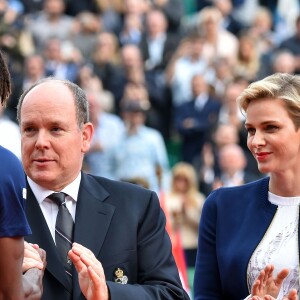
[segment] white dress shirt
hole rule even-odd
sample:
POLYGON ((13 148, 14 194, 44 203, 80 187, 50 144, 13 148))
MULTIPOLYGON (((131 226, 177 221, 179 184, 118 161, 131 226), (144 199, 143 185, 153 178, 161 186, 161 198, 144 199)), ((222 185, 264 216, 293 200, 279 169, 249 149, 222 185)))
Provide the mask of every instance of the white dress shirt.
POLYGON ((207 93, 202 93, 196 97, 195 102, 195 108, 199 111, 201 111, 204 107, 208 101, 208 97, 209 98, 207 93))
MULTIPOLYGON (((27 177, 29 185, 31 188, 40 206, 49 229, 55 243, 55 225, 58 212, 58 206, 51 200, 46 197, 55 192, 56 191, 49 190, 42 187, 37 184, 28 177, 27 177)), ((59 192, 63 192, 67 194, 66 199, 66 205, 74 221, 75 221, 76 206, 78 194, 81 178, 81 173, 79 173, 76 179, 68 185, 62 190, 59 192)))

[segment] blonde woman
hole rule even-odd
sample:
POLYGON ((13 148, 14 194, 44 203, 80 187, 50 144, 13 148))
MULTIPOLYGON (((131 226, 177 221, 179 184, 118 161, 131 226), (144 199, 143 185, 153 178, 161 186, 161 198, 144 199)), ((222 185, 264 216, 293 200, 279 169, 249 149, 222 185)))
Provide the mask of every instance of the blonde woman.
POLYGON ((166 194, 166 201, 168 212, 170 216, 172 228, 173 232, 179 231, 186 258, 187 267, 194 267, 197 248, 198 227, 203 204, 204 202, 204 196, 198 189, 196 173, 192 165, 184 162, 179 162, 172 168, 171 187, 170 192, 166 194))
POLYGON ((234 187, 221 188, 212 192, 205 201, 199 229, 199 244, 197 256, 194 286, 195 300, 210 299, 225 299, 238 300, 247 298, 260 299, 296 300, 299 292, 299 219, 300 197, 300 76, 283 73, 276 73, 252 84, 242 92, 238 99, 239 106, 246 115, 245 125, 247 132, 247 146, 256 160, 259 171, 268 176, 250 183, 234 187))

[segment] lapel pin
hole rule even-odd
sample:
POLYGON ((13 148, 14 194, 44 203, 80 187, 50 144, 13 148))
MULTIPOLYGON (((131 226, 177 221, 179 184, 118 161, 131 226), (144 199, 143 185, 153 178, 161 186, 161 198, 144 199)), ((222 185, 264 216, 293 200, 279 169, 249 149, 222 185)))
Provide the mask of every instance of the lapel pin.
POLYGON ((118 268, 114 271, 115 277, 114 281, 117 283, 123 284, 127 284, 128 280, 128 278, 125 274, 124 276, 124 271, 122 269, 118 268))

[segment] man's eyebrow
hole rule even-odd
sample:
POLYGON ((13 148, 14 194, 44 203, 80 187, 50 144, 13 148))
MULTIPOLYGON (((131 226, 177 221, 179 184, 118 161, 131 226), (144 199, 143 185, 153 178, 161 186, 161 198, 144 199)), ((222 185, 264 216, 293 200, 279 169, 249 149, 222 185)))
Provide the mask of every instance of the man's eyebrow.
POLYGON ((20 125, 20 127, 30 126, 34 125, 34 122, 30 121, 26 121, 22 122, 21 120, 20 125))

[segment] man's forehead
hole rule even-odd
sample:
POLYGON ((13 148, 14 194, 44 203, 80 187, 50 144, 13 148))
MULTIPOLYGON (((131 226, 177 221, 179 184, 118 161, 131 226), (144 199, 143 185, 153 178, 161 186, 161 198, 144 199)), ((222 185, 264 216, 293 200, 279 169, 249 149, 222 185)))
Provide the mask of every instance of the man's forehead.
POLYGON ((29 91, 26 95, 23 100, 23 105, 27 102, 37 101, 39 104, 39 101, 45 101, 45 99, 53 104, 68 103, 74 100, 71 92, 66 85, 57 80, 52 80, 54 81, 44 82, 36 86, 29 91))
MULTIPOLYGON (((53 79, 48 81, 42 82, 40 83, 30 90, 28 94, 31 92, 38 90, 57 88, 60 90, 65 90, 63 89, 69 90, 65 84, 60 81, 60 80, 53 79)), ((56 92, 58 90, 53 90, 53 92, 56 92)))

